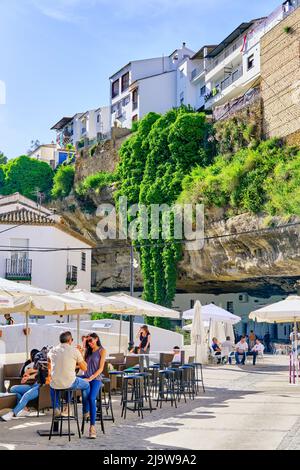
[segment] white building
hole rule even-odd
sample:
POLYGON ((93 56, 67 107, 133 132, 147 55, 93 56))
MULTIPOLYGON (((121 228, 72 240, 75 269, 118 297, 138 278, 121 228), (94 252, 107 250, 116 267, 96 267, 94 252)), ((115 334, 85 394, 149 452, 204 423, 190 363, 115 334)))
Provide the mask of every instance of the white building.
POLYGON ((29 158, 30 157, 46 163, 50 165, 53 169, 57 166, 57 157, 56 152, 57 148, 56 144, 52 143, 53 144, 46 144, 40 145, 34 150, 28 153, 29 158))
POLYGON ((92 243, 68 227, 62 218, 49 210, 22 196, 17 193, 10 196, 2 197, 0 203, 0 243, 3 248, 7 247, 7 251, 0 251, 0 277, 11 280, 30 283, 35 286, 55 291, 61 293, 74 286, 83 289, 91 290, 91 251, 92 243), (76 249, 76 251, 68 251, 67 248, 76 249))
POLYGON ((180 65, 188 58, 193 56, 194 52, 186 47, 184 42, 182 46, 167 57, 162 56, 156 58, 132 61, 110 77, 111 99, 111 122, 112 128, 116 122, 118 126, 131 129, 133 121, 137 121, 150 112, 164 113, 177 106, 177 71, 180 65))
POLYGON ((104 106, 96 109, 87 111, 84 113, 78 113, 72 117, 64 117, 54 125, 51 129, 56 131, 56 142, 59 148, 65 148, 66 144, 71 144, 75 147, 82 147, 92 145, 97 142, 110 138, 111 130, 110 107, 104 106))

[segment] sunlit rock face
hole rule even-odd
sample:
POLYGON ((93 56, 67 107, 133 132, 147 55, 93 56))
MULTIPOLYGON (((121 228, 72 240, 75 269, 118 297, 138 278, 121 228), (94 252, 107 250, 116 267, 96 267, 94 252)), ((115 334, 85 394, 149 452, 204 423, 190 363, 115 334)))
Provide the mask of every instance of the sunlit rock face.
MULTIPOLYGON (((267 297, 274 294, 294 293, 300 276, 300 219, 292 218, 288 220, 276 217, 270 218, 248 214, 239 215, 226 219, 222 210, 217 210, 206 214, 205 237, 217 237, 205 242, 203 249, 196 251, 184 250, 183 258, 178 267, 178 280, 177 287, 179 292, 201 292, 218 294, 224 292, 247 292, 252 295, 267 297), (290 224, 287 228, 279 226, 290 224)), ((96 226, 100 219, 95 214, 96 207, 102 203, 112 202, 113 188, 103 190, 97 195, 91 195, 89 203, 80 203, 72 196, 57 204, 57 209, 63 214, 66 221, 71 227, 96 243, 99 248, 94 250, 92 259, 93 287, 96 291, 128 290, 130 283, 130 256, 129 243, 122 240, 101 240, 97 237, 96 226)), ((143 285, 139 267, 135 272, 135 288, 141 290, 143 285)))

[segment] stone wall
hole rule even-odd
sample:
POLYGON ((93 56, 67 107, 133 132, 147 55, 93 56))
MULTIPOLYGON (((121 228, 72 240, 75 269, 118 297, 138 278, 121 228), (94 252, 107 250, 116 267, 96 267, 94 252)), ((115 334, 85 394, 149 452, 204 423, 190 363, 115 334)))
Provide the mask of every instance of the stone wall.
POLYGON ((128 129, 114 128, 112 130, 112 137, 111 139, 98 144, 92 156, 91 153, 91 147, 80 149, 77 154, 75 169, 75 184, 79 183, 83 179, 92 174, 99 172, 112 172, 114 171, 119 160, 118 152, 122 144, 128 137, 131 133, 128 129))
POLYGON ((266 137, 286 137, 292 134, 295 136, 300 132, 300 7, 298 9, 281 22, 264 36, 261 41, 261 90, 264 112, 264 132, 266 137))

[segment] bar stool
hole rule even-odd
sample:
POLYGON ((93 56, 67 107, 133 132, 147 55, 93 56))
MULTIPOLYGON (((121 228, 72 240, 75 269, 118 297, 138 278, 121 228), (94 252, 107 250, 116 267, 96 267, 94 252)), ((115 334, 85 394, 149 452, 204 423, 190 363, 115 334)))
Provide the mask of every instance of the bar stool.
MULTIPOLYGON (((102 385, 100 390, 99 391, 96 402, 96 422, 100 422, 101 426, 101 431, 102 429, 103 434, 105 434, 104 422, 103 413, 103 408, 102 395, 104 387, 102 385)), ((85 427, 85 423, 88 423, 90 420, 90 418, 84 418, 84 416, 83 415, 81 430, 82 434, 84 434, 85 427)))
POLYGON ((106 412, 106 416, 103 416, 103 420, 106 421, 112 421, 114 424, 115 420, 113 410, 112 402, 111 387, 111 381, 109 378, 103 377, 105 378, 102 378, 103 385, 104 385, 102 389, 102 407, 106 412), (106 390, 106 386, 108 386, 108 393, 106 390))
POLYGON ((139 418, 140 416, 143 420, 143 406, 142 385, 144 378, 140 375, 125 375, 123 379, 122 396, 122 412, 121 417, 124 417, 126 420, 127 410, 129 410, 135 413, 137 410, 139 418), (133 407, 129 406, 132 405, 133 407))
POLYGON ((159 388, 157 400, 157 408, 160 402, 160 408, 162 408, 162 402, 171 402, 172 407, 175 403, 175 408, 177 408, 177 403, 175 391, 175 372, 171 370, 159 370, 159 388))
POLYGON ((204 394, 205 392, 204 380, 203 375, 203 368, 201 363, 191 363, 190 365, 194 367, 195 371, 195 377, 196 393, 197 395, 199 392, 199 384, 202 384, 202 387, 204 394))
POLYGON ((187 403, 185 390, 184 383, 184 371, 178 367, 174 367, 167 369, 173 371, 174 371, 175 375, 174 380, 175 393, 177 397, 178 402, 180 402, 182 396, 184 399, 185 403, 187 403))
POLYGON ((184 388, 188 394, 190 399, 194 400, 195 396, 195 382, 194 377, 195 369, 189 363, 188 365, 184 365, 179 368, 183 371, 183 376, 182 383, 184 388))
POLYGON ((136 375, 143 378, 143 383, 141 388, 143 407, 143 411, 149 411, 152 413, 153 410, 151 396, 151 385, 150 381, 151 375, 149 372, 143 372, 136 375), (144 403, 144 401, 148 402, 149 406, 149 408, 145 408, 144 403))
POLYGON ((153 364, 148 367, 147 370, 150 374, 150 380, 151 394, 154 394, 152 395, 157 396, 159 387, 159 375, 160 365, 158 364, 153 364))
POLYGON ((59 432, 60 438, 63 434, 63 422, 66 421, 68 422, 68 433, 69 441, 71 441, 71 432, 70 425, 71 421, 75 421, 77 425, 78 433, 80 439, 81 435, 79 422, 78 415, 77 394, 77 390, 67 389, 58 389, 54 391, 54 403, 56 403, 58 397, 59 405, 59 409, 62 414, 64 407, 65 403, 67 406, 67 416, 55 416, 55 405, 53 408, 52 420, 50 429, 49 440, 51 440, 53 435, 54 425, 55 422, 58 422, 59 427, 60 431, 59 432), (72 402, 73 408, 73 415, 70 414, 71 410, 70 402, 72 402))

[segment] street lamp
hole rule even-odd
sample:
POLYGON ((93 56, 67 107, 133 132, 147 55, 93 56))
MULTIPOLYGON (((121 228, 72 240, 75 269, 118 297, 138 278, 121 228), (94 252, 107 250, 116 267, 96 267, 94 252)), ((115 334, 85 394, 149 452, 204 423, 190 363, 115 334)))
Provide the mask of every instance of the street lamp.
MULTIPOLYGON (((133 298, 134 294, 134 269, 137 269, 139 265, 137 261, 134 257, 134 248, 132 244, 131 243, 130 252, 130 294, 133 298)), ((129 345, 130 351, 134 346, 134 331, 133 333, 134 319, 135 317, 130 315, 129 322, 130 320, 129 329, 129 345)))

